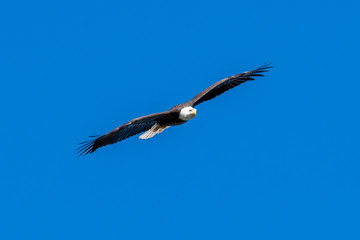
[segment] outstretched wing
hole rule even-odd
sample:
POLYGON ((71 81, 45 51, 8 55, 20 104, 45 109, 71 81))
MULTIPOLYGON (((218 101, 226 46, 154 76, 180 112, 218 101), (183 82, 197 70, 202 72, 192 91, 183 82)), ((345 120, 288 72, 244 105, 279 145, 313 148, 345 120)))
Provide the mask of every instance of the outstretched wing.
POLYGON ((231 89, 245 82, 250 80, 254 80, 253 76, 254 77, 260 76, 264 76, 264 75, 260 73, 267 72, 270 68, 274 67, 269 64, 266 64, 254 70, 241 73, 237 75, 223 79, 217 82, 201 92, 188 102, 191 106, 195 106, 205 101, 211 100, 217 96, 222 94, 230 89, 231 89))
POLYGON ((167 117, 170 111, 163 112, 149 115, 134 119, 129 122, 124 124, 101 136, 96 136, 97 138, 86 141, 79 144, 81 145, 77 150, 80 155, 85 155, 93 152, 97 149, 104 146, 116 143, 125 139, 132 136, 148 130, 157 123, 160 119, 163 119, 167 117))

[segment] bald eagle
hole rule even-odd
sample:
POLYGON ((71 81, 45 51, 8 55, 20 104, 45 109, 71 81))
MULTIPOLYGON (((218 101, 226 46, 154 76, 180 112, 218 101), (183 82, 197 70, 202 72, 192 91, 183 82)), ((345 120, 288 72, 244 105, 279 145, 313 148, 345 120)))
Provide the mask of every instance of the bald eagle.
POLYGON ((196 116, 197 111, 194 107, 203 102, 210 100, 239 85, 247 81, 252 80, 256 77, 265 76, 261 73, 267 72, 272 67, 270 64, 266 64, 252 71, 247 71, 221 80, 202 91, 189 101, 181 104, 176 105, 167 111, 136 118, 124 124, 101 136, 92 136, 93 139, 80 143, 80 147, 77 150, 80 155, 85 155, 93 152, 99 148, 108 145, 113 144, 140 133, 146 132, 139 136, 140 139, 149 139, 162 132, 171 126, 175 126, 183 124, 192 119, 196 116))

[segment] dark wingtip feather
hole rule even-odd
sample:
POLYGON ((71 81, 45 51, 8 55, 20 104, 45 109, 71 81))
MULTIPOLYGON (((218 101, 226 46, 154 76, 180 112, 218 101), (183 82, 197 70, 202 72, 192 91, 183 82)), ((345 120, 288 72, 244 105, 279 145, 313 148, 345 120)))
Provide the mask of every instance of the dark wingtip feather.
MULTIPOLYGON (((94 149, 94 144, 96 140, 97 139, 92 139, 78 144, 82 146, 80 146, 75 150, 78 155, 80 156, 84 156, 93 152, 97 149, 95 147, 94 149)), ((93 138, 98 136, 90 136, 93 137, 93 138)))
POLYGON ((247 75, 257 77, 262 77, 265 75, 261 74, 270 71, 268 70, 274 67, 271 62, 264 64, 258 68, 254 70, 247 72, 246 71, 247 75))
POLYGON ((239 74, 242 78, 242 80, 248 81, 249 80, 254 80, 253 76, 254 77, 262 77, 265 75, 261 73, 264 73, 270 71, 268 70, 274 67, 272 64, 273 63, 266 63, 256 69, 239 74))
POLYGON ((272 62, 268 62, 262 65, 262 66, 255 70, 261 70, 268 71, 268 69, 274 68, 273 63, 272 62))
POLYGON ((263 77, 265 75, 257 73, 254 73, 250 76, 259 77, 263 77))

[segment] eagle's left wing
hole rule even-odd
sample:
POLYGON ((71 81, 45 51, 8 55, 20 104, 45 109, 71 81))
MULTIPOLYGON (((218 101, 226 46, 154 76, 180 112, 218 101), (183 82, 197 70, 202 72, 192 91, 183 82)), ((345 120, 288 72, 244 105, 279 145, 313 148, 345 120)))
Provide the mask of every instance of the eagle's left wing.
POLYGON ((211 100, 217 96, 222 94, 230 89, 231 89, 245 82, 250 80, 254 80, 253 76, 254 77, 260 76, 264 76, 264 75, 260 73, 267 72, 270 68, 274 67, 269 64, 266 64, 254 70, 241 73, 237 75, 223 79, 217 82, 201 92, 188 102, 191 106, 195 106, 205 101, 211 100))

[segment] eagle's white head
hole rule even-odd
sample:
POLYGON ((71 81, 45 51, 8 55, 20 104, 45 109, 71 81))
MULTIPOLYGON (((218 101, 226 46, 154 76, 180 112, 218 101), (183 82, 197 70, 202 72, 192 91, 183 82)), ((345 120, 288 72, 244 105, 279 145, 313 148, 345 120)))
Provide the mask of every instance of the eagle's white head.
POLYGON ((192 107, 188 106, 189 107, 185 107, 181 109, 179 116, 180 119, 186 121, 192 119, 196 116, 197 112, 197 110, 192 107))

